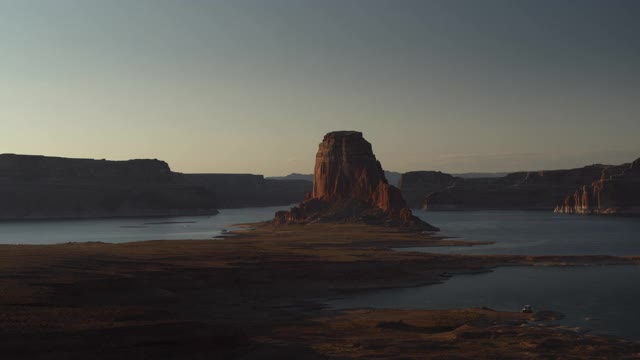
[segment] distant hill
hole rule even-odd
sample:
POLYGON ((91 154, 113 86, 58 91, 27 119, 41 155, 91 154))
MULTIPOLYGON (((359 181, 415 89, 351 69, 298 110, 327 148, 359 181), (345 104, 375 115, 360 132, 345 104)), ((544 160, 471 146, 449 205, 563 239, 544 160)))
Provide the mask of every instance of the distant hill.
POLYGON ((279 180, 304 180, 312 182, 313 180, 313 174, 308 174, 292 173, 290 174, 285 176, 273 177, 266 177, 266 179, 279 180))
MULTIPOLYGON (((286 176, 274 177, 268 177, 265 179, 280 180, 304 180, 308 181, 313 182, 313 174, 308 174, 292 173, 286 176)), ((384 171, 386 179, 387 179, 388 183, 397 187, 399 183, 400 178, 402 174, 398 172, 384 171)))
POLYGON ((119 161, 67 158, 32 155, 0 154, 0 220, 23 219, 84 218, 150 216, 183 216, 216 214, 220 208, 254 207, 286 205, 303 201, 305 193, 311 191, 312 182, 301 180, 280 181, 265 179, 262 175, 244 174, 186 174, 173 172, 165 161, 153 159, 143 159, 119 161))
POLYGON ((579 212, 586 208, 590 213, 609 212, 617 211, 629 214, 634 212, 635 200, 631 201, 633 194, 639 193, 631 164, 609 165, 594 164, 580 168, 556 170, 520 171, 501 176, 492 173, 450 174, 434 171, 416 171, 403 174, 400 188, 405 199, 411 208, 440 209, 448 210, 455 209, 522 209, 553 210, 555 207, 557 212, 579 212), (590 198, 591 194, 600 194, 599 188, 585 190, 585 186, 590 186, 593 182, 614 177, 627 171, 625 179, 605 182, 611 186, 608 191, 590 198), (591 207, 592 202, 601 205, 611 199, 611 206, 591 207), (465 177, 460 175, 473 175, 465 177))
POLYGON ((217 213, 214 195, 201 187, 192 185, 185 182, 182 174, 172 172, 166 162, 154 159, 145 159, 122 161, 115 161, 53 157, 32 155, 0 154, 0 220, 13 219, 81 218, 98 217, 163 216, 190 215, 209 215, 217 213))
POLYGON ((387 171, 385 169, 384 173, 387 180, 389 184, 398 187, 399 183, 402 173, 397 172, 387 171))
POLYGON ((505 176, 509 174, 510 173, 504 172, 489 173, 481 172, 470 172, 468 173, 452 173, 453 176, 463 178, 496 178, 505 176))
POLYGON ((183 174, 186 182, 192 185, 202 187, 214 195, 218 208, 233 208, 287 205, 303 201, 305 193, 311 191, 312 184, 308 181, 294 178, 288 178, 279 180, 273 179, 265 179, 262 175, 246 174, 183 174))

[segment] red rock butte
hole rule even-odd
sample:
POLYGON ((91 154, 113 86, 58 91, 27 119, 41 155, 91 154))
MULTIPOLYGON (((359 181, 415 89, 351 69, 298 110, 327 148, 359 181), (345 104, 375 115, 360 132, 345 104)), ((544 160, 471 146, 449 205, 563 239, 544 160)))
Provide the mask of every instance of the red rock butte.
POLYGON ((419 230, 437 231, 438 229, 414 216, 404 200, 399 189, 388 184, 381 165, 373 153, 371 144, 365 140, 361 132, 351 131, 339 131, 326 134, 318 149, 314 171, 313 191, 307 194, 305 201, 288 211, 277 212, 274 220, 275 224, 301 224, 319 222, 357 222, 409 228, 419 230))

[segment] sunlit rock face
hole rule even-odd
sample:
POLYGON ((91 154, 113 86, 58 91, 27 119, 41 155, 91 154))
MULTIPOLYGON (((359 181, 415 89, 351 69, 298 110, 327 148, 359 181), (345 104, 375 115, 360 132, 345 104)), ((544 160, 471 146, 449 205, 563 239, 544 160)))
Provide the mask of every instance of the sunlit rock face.
POLYGON ((339 131, 326 134, 317 152, 314 173, 313 189, 304 202, 288 211, 277 213, 274 222, 278 224, 305 223, 327 221, 350 222, 361 222, 429 230, 438 230, 414 216, 406 204, 399 190, 388 184, 381 165, 373 153, 371 144, 364 139, 362 133, 354 131, 339 131))
POLYGON ((604 171, 602 177, 598 180, 593 182, 589 185, 585 185, 576 190, 573 194, 568 195, 562 203, 555 208, 555 213, 596 214, 613 214, 640 215, 640 158, 628 165, 627 164, 622 172, 617 171, 613 173, 604 171))

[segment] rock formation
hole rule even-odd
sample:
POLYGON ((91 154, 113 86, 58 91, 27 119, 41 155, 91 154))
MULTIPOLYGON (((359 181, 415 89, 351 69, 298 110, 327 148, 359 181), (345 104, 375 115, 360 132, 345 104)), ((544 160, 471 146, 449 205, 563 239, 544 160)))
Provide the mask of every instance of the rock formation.
POLYGON ((596 164, 576 169, 522 172, 511 173, 503 177, 491 178, 462 178, 434 172, 414 172, 406 174, 402 182, 401 190, 408 203, 413 207, 421 207, 430 209, 527 209, 552 210, 567 194, 584 185, 589 184, 601 178, 604 173, 615 173, 622 168, 618 166, 596 164))
POLYGON ((304 180, 277 180, 265 179, 262 175, 242 174, 185 174, 173 172, 165 161, 150 159, 115 161, 52 157, 31 155, 0 154, 0 219, 74 218, 129 216, 207 215, 217 213, 216 208, 228 208, 288 205, 303 200, 305 193, 311 190, 312 183, 304 180))
POLYGON ((400 180, 399 184, 402 194, 410 208, 420 208, 424 206, 425 199, 431 194, 442 190, 454 185, 458 181, 461 179, 448 174, 437 171, 413 171, 402 174, 400 180))
POLYGON ((0 219, 84 218, 97 217, 159 216, 180 215, 207 215, 217 213, 214 196, 201 187, 185 184, 180 174, 173 173, 165 162, 157 160, 142 160, 114 161, 7 154, 0 154, 0 219))
POLYGON ((407 206, 399 190, 388 184, 380 163, 375 157, 370 143, 365 140, 360 132, 350 131, 339 131, 326 134, 317 152, 314 173, 313 189, 304 202, 290 210, 276 213, 274 224, 309 223, 327 221, 350 222, 361 222, 436 231, 437 229, 415 217, 407 206))
POLYGON ((0 154, 0 180, 27 181, 77 181, 81 180, 106 183, 139 181, 140 182, 167 183, 172 181, 172 172, 166 162, 154 159, 140 159, 124 161, 114 161, 72 158, 54 157, 34 155, 0 154))
POLYGON ((582 186, 572 194, 567 196, 563 202, 555 208, 554 212, 559 213, 592 214, 611 214, 640 215, 640 159, 636 159, 633 163, 611 169, 604 171, 600 179, 592 182, 591 184, 582 186))

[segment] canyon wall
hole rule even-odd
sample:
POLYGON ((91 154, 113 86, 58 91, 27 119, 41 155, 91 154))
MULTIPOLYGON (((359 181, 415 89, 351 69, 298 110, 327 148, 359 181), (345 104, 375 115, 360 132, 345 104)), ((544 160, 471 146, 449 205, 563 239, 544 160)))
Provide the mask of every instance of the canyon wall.
POLYGON ((603 172, 601 178, 586 185, 581 186, 574 192, 566 196, 563 202, 558 205, 554 211, 558 213, 593 214, 609 214, 640 215, 640 159, 637 159, 631 164, 613 168, 608 171, 603 172))
POLYGON ((179 174, 173 173, 165 162, 157 160, 142 160, 114 161, 7 154, 0 154, 0 219, 30 219, 149 216, 186 215, 200 215, 217 213, 214 196, 203 188, 186 184, 179 174))
POLYGON ((416 172, 408 173, 403 176, 401 189, 408 203, 413 207, 420 207, 428 209, 509 209, 551 210, 562 201, 568 193, 572 193, 576 189, 599 179, 605 174, 620 172, 627 165, 615 166, 597 164, 575 169, 525 172, 515 172, 502 177, 492 178, 462 178, 434 172, 416 172))
POLYGON ((266 180, 262 175, 240 174, 184 174, 173 172, 165 161, 147 159, 119 161, 65 158, 30 155, 0 154, 0 219, 94 218, 99 217, 204 215, 215 214, 218 208, 230 208, 286 205, 296 203, 304 199, 304 193, 311 191, 312 182, 301 180, 266 180))

